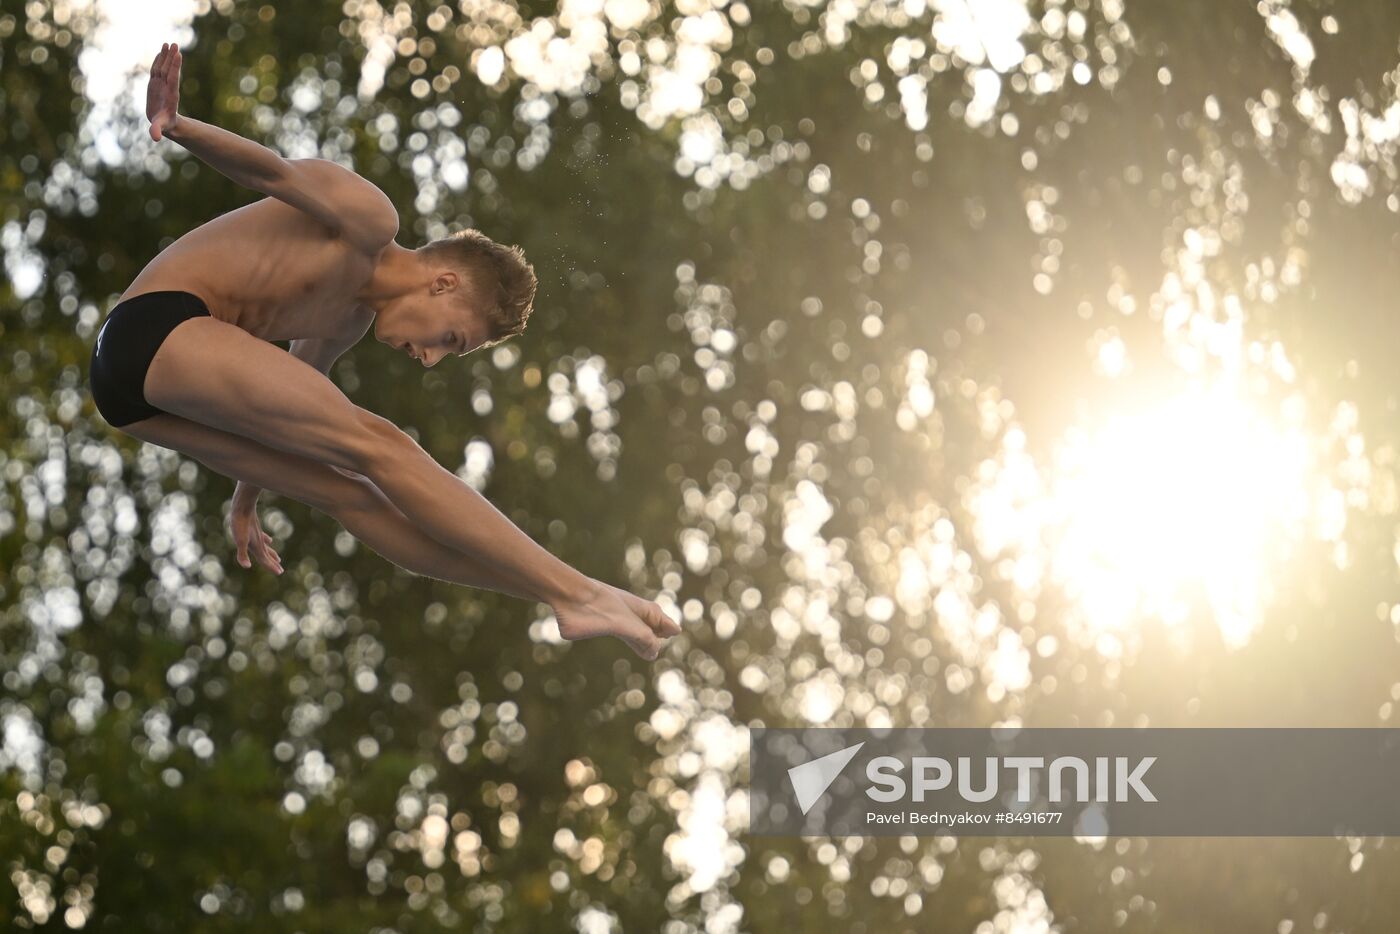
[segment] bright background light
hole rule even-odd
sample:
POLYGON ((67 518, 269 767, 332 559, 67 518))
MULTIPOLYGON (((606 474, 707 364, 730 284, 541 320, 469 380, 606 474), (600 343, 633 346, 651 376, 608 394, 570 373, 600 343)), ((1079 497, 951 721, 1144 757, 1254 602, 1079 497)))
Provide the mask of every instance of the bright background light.
POLYGON ((1221 382, 1188 390, 1137 412, 1115 416, 1098 425, 1070 431, 1057 453, 1054 479, 1045 505, 1054 534, 1053 575, 1078 604, 1078 616, 1093 631, 1117 630, 1144 616, 1175 624, 1184 621, 1195 599, 1207 604, 1227 643, 1242 644, 1256 626, 1273 577, 1301 532, 1312 506, 1309 439, 1295 419, 1254 409, 1231 385, 1221 382))

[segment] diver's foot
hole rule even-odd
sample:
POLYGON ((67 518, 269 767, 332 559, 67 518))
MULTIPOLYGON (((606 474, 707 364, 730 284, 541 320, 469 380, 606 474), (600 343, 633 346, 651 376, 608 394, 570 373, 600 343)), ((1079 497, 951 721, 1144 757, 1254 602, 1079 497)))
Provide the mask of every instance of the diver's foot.
POLYGON ((594 581, 583 597, 554 607, 561 635, 565 640, 574 641, 606 635, 618 637, 644 659, 653 660, 659 655, 664 640, 679 633, 681 627, 656 604, 601 581, 594 581))

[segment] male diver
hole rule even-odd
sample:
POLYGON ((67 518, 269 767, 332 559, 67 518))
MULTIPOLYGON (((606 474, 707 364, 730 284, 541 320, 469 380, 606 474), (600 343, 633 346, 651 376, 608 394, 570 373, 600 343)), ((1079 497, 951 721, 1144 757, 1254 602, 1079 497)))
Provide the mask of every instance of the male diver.
POLYGON ((176 240, 142 270, 104 321, 91 356, 90 385, 96 406, 109 424, 141 440, 176 450, 237 481, 231 521, 241 566, 250 567, 249 556, 279 575, 282 562, 255 516, 259 489, 271 489, 327 514, 381 556, 413 573, 546 603, 554 610, 563 639, 616 635, 643 658, 654 659, 679 626, 656 604, 584 575, 551 555, 388 420, 353 404, 326 376, 333 362, 373 327, 375 338, 431 367, 447 355, 459 356, 522 333, 531 310, 537 281, 522 252, 469 229, 411 251, 397 244, 398 214, 387 196, 367 180, 329 160, 287 160, 268 148, 177 112, 181 52, 165 44, 151 67, 146 110, 153 140, 171 139, 235 182, 269 197, 213 219, 176 240), (270 342, 291 341, 290 354, 270 342))

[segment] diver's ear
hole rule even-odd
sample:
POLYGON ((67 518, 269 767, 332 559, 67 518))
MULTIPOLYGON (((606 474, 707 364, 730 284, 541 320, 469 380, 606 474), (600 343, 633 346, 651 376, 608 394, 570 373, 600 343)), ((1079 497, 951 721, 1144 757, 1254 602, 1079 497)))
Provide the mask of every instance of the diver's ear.
POLYGON ((449 271, 445 271, 437 276, 433 281, 431 287, 431 293, 435 295, 452 291, 458 287, 460 283, 458 276, 455 272, 449 271))

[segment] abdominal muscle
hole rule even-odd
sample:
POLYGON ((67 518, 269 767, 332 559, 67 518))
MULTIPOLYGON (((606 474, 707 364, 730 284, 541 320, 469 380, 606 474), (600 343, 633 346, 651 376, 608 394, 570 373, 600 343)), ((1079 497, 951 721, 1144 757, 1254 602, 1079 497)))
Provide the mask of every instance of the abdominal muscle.
POLYGON ((359 252, 305 214, 275 199, 268 198, 213 219, 184 235, 161 251, 139 274, 121 296, 121 300, 156 291, 171 290, 186 291, 200 298, 214 317, 267 341, 356 336, 364 333, 364 312, 355 296, 373 272, 375 258, 359 252))

